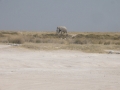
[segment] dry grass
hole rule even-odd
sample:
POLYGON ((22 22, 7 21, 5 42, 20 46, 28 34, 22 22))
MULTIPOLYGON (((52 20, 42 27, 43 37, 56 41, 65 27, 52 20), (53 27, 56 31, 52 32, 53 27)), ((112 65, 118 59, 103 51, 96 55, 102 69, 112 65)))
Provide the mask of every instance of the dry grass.
POLYGON ((63 35, 56 35, 55 32, 22 32, 4 31, 0 31, 0 42, 3 43, 11 43, 22 44, 23 47, 33 49, 53 50, 60 49, 80 50, 82 51, 89 52, 97 52, 101 53, 105 51, 103 50, 110 49, 120 50, 120 32, 69 32, 69 34, 67 36, 63 35))
POLYGON ((105 50, 120 50, 120 46, 118 45, 107 45, 93 44, 83 44, 85 45, 77 44, 60 44, 46 43, 36 43, 38 44, 34 43, 26 43, 22 45, 22 47, 30 49, 39 50, 57 50, 61 49, 68 50, 76 50, 85 52, 89 53, 93 52, 91 53, 105 53, 105 50))

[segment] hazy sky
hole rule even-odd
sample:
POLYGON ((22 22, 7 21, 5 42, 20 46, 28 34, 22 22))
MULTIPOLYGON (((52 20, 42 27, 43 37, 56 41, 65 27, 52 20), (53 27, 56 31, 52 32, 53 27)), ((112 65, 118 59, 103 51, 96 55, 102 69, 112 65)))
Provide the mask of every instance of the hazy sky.
POLYGON ((35 31, 33 30, 40 31, 52 31, 56 30, 56 27, 59 26, 66 26, 68 29, 68 31, 89 31, 87 32, 94 31, 107 31, 105 32, 111 31, 115 32, 119 31, 120 33, 120 0, 0 0, 0 30, 26 30, 35 31))

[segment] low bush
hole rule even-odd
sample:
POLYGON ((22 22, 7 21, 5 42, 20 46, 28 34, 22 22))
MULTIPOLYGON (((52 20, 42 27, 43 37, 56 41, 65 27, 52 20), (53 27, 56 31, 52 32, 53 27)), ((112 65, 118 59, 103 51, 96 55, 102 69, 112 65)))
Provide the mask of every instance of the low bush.
POLYGON ((105 40, 104 45, 110 45, 110 41, 106 41, 105 40))
POLYGON ((13 36, 8 38, 8 42, 10 43, 23 44, 24 42, 24 38, 20 36, 13 36))

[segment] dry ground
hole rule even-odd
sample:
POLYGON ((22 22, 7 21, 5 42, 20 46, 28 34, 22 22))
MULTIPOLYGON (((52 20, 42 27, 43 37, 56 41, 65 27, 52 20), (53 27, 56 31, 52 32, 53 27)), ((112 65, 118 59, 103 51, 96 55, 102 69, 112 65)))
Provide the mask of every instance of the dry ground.
POLYGON ((120 55, 118 54, 99 54, 93 53, 95 54, 89 53, 84 53, 79 51, 61 50, 52 50, 46 51, 38 50, 40 51, 30 50, 26 49, 9 45, 0 45, 0 90, 120 90, 120 55))

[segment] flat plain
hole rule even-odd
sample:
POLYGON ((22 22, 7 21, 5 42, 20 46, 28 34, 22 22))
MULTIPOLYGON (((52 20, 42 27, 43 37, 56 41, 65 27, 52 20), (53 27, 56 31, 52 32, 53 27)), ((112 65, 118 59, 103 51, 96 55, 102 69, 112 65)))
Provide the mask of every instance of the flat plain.
POLYGON ((59 49, 61 50, 41 50, 27 49, 20 46, 12 45, 8 44, 0 44, 0 90, 120 90, 120 54, 97 53, 86 53, 81 51, 71 50, 59 49))

